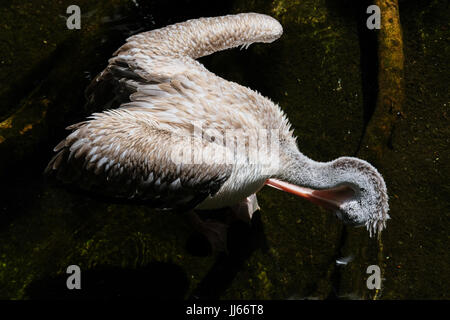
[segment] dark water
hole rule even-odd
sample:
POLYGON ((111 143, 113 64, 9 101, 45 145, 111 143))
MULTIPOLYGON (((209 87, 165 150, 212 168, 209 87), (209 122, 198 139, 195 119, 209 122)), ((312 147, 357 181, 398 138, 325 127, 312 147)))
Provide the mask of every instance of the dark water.
POLYGON ((271 14, 283 24, 284 36, 272 44, 256 44, 247 49, 222 52, 200 59, 209 69, 225 78, 253 88, 280 104, 294 126, 301 152, 316 160, 326 161, 345 155, 358 156, 362 148, 361 139, 376 105, 377 73, 376 35, 364 29, 365 3, 325 1, 233 1, 214 6, 207 2, 186 1, 176 7, 170 1, 79 1, 83 16, 81 31, 66 30, 64 17, 69 1, 50 4, 45 1, 4 1, 0 6, 1 27, 0 32, 0 155, 1 181, 0 230, 0 298, 186 298, 190 297, 236 299, 448 299, 450 185, 449 180, 449 44, 448 5, 443 1, 402 1, 400 7, 405 49, 405 91, 404 118, 394 130, 390 147, 381 160, 369 159, 384 176, 390 197, 391 219, 380 240, 370 238, 365 230, 344 226, 329 213, 288 194, 265 188, 258 195, 262 210, 254 216, 251 226, 236 223, 231 226, 228 235, 229 254, 209 255, 204 239, 195 234, 181 215, 168 212, 157 212, 142 205, 110 202, 62 188, 44 179, 42 172, 51 156, 53 147, 65 134, 64 127, 81 120, 93 111, 85 108, 84 90, 94 76, 103 69, 112 53, 132 34, 192 18, 250 11, 271 14), (66 267, 74 263, 83 269, 83 290, 75 292, 65 290, 66 267), (371 265, 380 265, 383 279, 381 291, 368 290, 366 268, 371 265))

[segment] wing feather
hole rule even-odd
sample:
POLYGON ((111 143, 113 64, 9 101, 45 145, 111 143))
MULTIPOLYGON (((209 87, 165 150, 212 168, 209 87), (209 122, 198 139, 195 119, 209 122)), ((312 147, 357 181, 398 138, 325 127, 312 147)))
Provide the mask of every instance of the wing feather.
POLYGON ((215 164, 211 161, 195 164, 193 158, 185 163, 174 161, 174 154, 189 151, 186 147, 190 144, 194 149, 201 150, 205 154, 216 154, 223 152, 222 147, 216 144, 207 144, 199 138, 192 137, 189 141, 185 137, 155 129, 143 121, 135 123, 127 122, 127 113, 103 116, 80 127, 74 136, 70 135, 60 143, 59 151, 50 162, 46 171, 56 173, 59 179, 67 183, 74 184, 85 190, 112 197, 133 199, 147 202, 155 207, 164 208, 185 208, 194 206, 208 196, 214 195, 230 175, 233 167, 223 164, 215 164), (127 124, 129 129, 134 130, 133 136, 145 137, 138 143, 129 142, 129 134, 120 129, 127 124), (99 126, 104 129, 98 131, 99 126), (121 127, 118 122, 122 122, 121 127))

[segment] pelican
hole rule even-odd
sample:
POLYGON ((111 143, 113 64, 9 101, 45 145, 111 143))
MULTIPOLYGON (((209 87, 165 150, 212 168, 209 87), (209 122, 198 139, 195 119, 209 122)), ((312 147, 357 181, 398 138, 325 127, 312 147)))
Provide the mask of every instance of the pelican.
MULTIPOLYGON (((386 186, 380 173, 369 162, 353 157, 342 157, 329 162, 316 162, 301 153, 287 117, 277 104, 253 90, 222 78, 210 72, 196 59, 218 51, 241 46, 245 48, 256 42, 271 43, 282 35, 283 29, 278 21, 267 15, 252 13, 243 13, 218 17, 195 19, 131 36, 113 55, 108 65, 92 82, 86 91, 87 102, 106 111, 94 113, 85 121, 66 127, 72 132, 53 149, 57 153, 48 164, 45 172, 54 173, 63 181, 76 184, 83 189, 114 197, 135 199, 161 209, 172 209, 191 213, 195 210, 227 208, 250 219, 253 212, 259 209, 256 194, 265 184, 294 194, 332 210, 345 222, 357 225, 365 225, 371 236, 385 228, 389 208, 386 186)), ((215 232, 209 232, 209 239, 213 244, 215 232)))

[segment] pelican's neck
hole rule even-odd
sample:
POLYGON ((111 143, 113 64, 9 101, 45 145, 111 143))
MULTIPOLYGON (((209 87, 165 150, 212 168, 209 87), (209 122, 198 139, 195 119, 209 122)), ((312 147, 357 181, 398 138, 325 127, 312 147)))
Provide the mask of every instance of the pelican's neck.
POLYGON ((286 151, 281 171, 276 178, 283 181, 299 186, 305 187, 318 190, 323 189, 332 188, 339 184, 344 182, 339 171, 334 169, 332 165, 333 162, 317 162, 305 156, 297 149, 290 148, 286 151))

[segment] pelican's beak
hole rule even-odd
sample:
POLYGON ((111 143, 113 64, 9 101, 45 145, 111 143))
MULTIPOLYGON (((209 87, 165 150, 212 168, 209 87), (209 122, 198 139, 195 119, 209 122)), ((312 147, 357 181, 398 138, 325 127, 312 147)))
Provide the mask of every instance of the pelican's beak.
POLYGON ((347 186, 341 186, 334 188, 320 190, 316 190, 308 188, 302 187, 279 180, 275 179, 268 179, 265 184, 280 190, 291 193, 304 198, 312 202, 325 208, 330 209, 334 211, 339 210, 341 205, 347 200, 353 197, 355 193, 351 187, 347 186))

